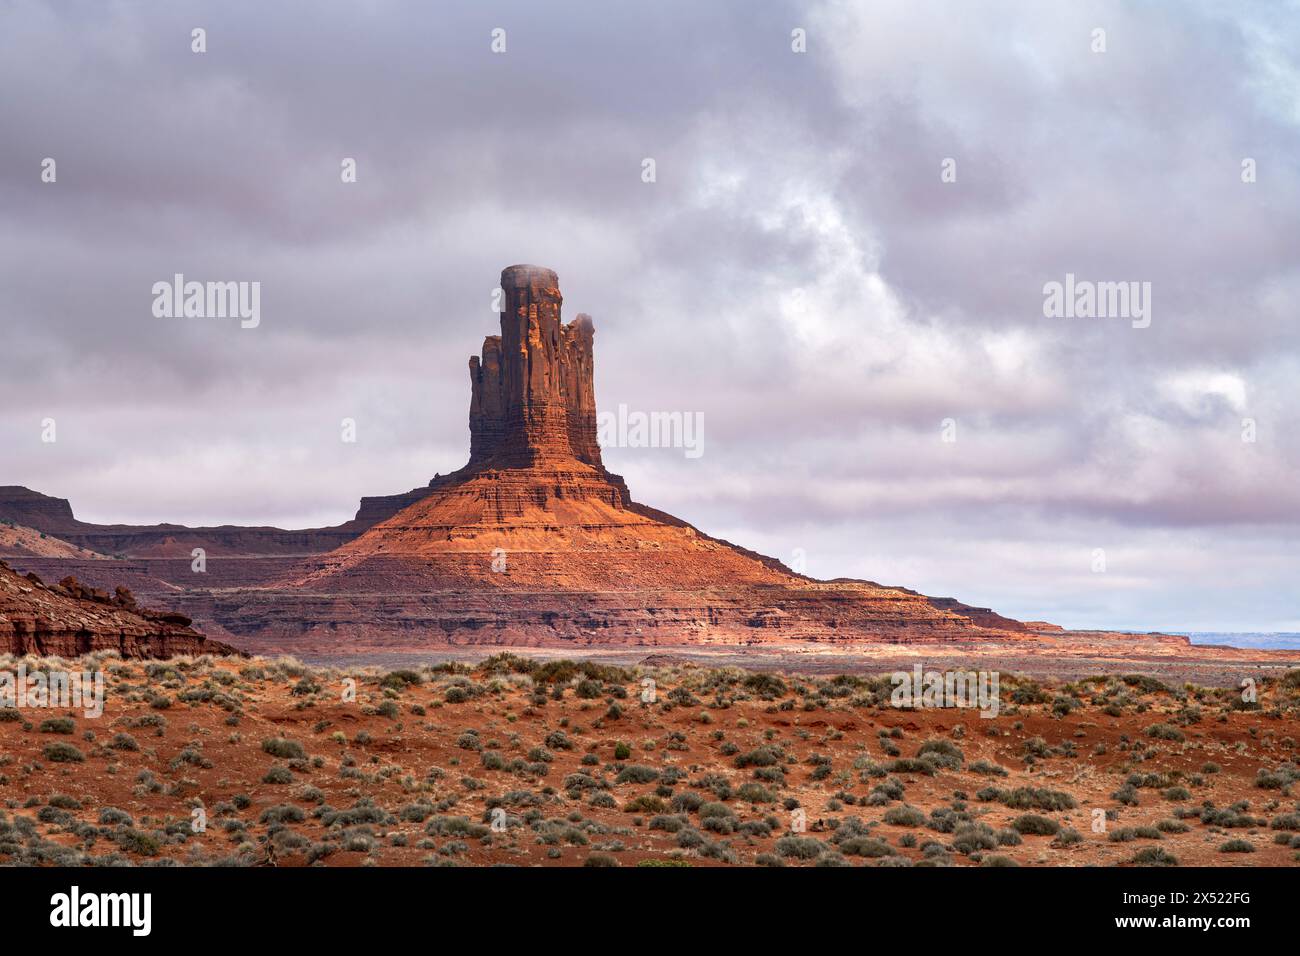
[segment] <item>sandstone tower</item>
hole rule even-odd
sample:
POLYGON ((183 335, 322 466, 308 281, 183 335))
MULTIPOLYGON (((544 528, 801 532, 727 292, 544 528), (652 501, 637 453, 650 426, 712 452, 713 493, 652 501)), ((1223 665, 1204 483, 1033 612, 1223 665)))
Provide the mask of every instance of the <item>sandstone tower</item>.
POLYGON ((469 418, 471 441, 469 467, 531 467, 577 460, 598 469, 603 468, 596 436, 596 415, 593 380, 593 323, 584 313, 565 326, 561 319, 562 298, 555 271, 534 265, 513 265, 501 271, 501 285, 505 299, 500 335, 485 337, 481 356, 470 357, 469 366, 472 390, 469 418))

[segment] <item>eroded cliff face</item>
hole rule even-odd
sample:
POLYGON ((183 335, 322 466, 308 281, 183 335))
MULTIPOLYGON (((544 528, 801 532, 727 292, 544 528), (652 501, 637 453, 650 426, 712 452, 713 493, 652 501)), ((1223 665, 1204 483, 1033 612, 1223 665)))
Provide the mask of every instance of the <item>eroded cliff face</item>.
POLYGON ((228 645, 208 639, 192 628, 190 618, 174 612, 159 612, 140 607, 129 590, 120 586, 112 593, 83 585, 69 576, 57 585, 46 585, 36 574, 21 575, 0 560, 0 653, 50 655, 70 658, 100 650, 116 650, 123 658, 164 658, 180 655, 241 653, 228 645))

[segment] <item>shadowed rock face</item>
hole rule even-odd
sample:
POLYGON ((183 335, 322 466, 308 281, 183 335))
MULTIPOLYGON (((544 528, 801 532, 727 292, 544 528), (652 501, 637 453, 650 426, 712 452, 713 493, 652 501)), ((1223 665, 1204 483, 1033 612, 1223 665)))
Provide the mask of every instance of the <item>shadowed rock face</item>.
POLYGON ((139 607, 129 589, 118 587, 113 594, 83 585, 69 576, 57 585, 46 585, 35 574, 21 576, 0 560, 0 652, 15 654, 55 655, 69 658, 100 650, 115 650, 124 658, 164 658, 180 655, 241 653, 230 646, 204 637, 190 626, 190 618, 174 612, 158 612, 139 607))

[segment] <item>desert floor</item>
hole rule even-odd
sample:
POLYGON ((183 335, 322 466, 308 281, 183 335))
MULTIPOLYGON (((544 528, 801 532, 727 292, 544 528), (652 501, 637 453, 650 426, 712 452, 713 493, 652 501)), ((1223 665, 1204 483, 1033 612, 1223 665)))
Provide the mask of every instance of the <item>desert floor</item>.
POLYGON ((1257 701, 1244 700, 1240 689, 1169 685, 1149 676, 1105 675, 1065 684, 1001 674, 999 715, 989 720, 966 708, 896 708, 889 677, 775 674, 668 661, 662 666, 538 660, 505 654, 472 664, 456 661, 401 670, 309 666, 295 660, 201 658, 141 663, 98 654, 76 661, 0 658, 0 669, 103 669, 109 690, 103 716, 87 718, 80 709, 16 708, 0 712, 0 864, 432 865, 1049 865, 1289 866, 1300 862, 1300 755, 1300 670, 1259 679, 1257 701))

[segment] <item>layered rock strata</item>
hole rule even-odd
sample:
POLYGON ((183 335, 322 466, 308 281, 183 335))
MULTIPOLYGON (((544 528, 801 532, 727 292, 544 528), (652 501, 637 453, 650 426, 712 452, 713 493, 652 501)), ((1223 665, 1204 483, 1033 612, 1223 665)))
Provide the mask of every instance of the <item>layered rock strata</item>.
POLYGON ((164 658, 180 655, 241 653, 228 645, 208 639, 191 627, 191 619, 175 612, 159 612, 140 607, 130 590, 120 586, 113 593, 85 586, 70 576, 56 585, 46 585, 36 574, 21 575, 0 560, 0 653, 50 655, 70 658, 95 651, 112 650, 127 658, 164 658))

